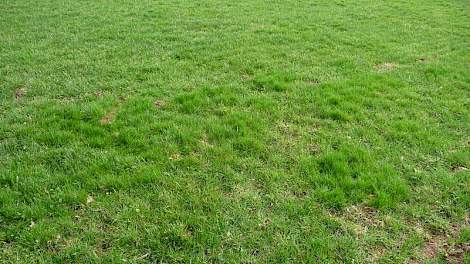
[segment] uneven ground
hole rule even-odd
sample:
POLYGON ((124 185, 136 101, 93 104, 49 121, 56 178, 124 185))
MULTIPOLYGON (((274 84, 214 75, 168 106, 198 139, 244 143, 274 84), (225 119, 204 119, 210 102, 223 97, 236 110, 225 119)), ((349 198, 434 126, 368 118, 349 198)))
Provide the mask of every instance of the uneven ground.
POLYGON ((371 262, 394 263, 470 263, 470 6, 468 0, 286 0, 114 1, 1 0, 0 13, 0 263, 98 263, 103 262, 158 263, 284 263, 288 262, 357 263, 371 262))

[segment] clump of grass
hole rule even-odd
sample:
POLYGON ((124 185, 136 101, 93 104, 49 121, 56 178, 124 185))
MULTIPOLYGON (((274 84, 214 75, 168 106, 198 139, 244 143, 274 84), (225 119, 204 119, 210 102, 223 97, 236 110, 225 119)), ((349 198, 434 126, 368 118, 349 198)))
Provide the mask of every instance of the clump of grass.
POLYGON ((272 72, 268 74, 267 73, 258 75, 252 80, 256 90, 263 91, 267 91, 282 92, 287 90, 293 86, 293 82, 296 78, 292 75, 287 73, 277 72, 272 72))
POLYGON ((344 145, 336 149, 328 152, 317 158, 308 160, 302 165, 304 173, 310 176, 310 183, 318 189, 318 199, 325 205, 334 209, 341 209, 347 205, 367 201, 373 206, 380 209, 386 209, 395 208, 397 204, 406 200, 409 196, 409 188, 404 180, 399 178, 397 173, 393 168, 384 166, 374 160, 367 152, 362 149, 348 145, 344 145))

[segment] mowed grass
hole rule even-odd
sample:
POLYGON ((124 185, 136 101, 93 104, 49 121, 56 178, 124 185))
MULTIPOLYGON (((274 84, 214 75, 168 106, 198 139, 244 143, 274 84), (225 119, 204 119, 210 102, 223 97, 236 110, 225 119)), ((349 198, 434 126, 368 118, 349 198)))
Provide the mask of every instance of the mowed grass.
POLYGON ((423 263, 470 263, 470 18, 470 6, 467 0, 399 0, 383 1, 361 0, 272 0, 128 1, 124 0, 46 1, 0 1, 0 263, 423 263))

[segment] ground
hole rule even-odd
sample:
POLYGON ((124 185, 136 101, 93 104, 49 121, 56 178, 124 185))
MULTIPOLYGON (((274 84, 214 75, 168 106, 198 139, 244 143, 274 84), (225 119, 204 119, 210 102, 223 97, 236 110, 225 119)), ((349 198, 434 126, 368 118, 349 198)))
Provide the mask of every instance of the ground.
POLYGON ((470 263, 470 6, 467 0, 282 0, 213 0, 183 1, 142 0, 25 1, 1 0, 0 11, 0 263, 284 263, 470 263))

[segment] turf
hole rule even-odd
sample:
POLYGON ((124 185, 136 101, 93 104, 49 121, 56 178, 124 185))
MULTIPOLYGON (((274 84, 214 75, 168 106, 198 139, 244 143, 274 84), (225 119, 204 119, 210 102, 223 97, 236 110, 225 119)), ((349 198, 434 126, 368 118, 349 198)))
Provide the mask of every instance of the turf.
POLYGON ((0 263, 302 263, 422 263, 470 262, 470 70, 470 7, 467 0, 314 0, 257 0, 143 1, 107 0, 61 1, 1 0, 0 11, 0 263))

